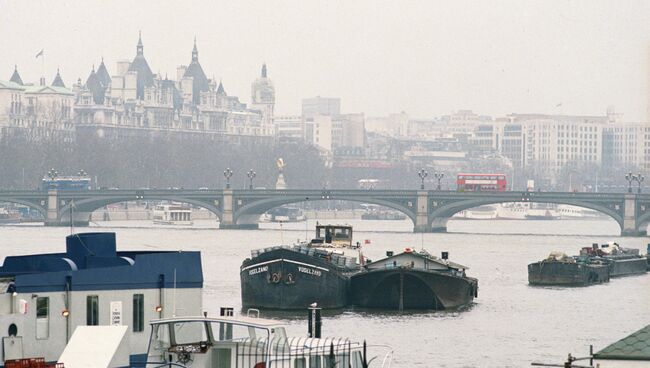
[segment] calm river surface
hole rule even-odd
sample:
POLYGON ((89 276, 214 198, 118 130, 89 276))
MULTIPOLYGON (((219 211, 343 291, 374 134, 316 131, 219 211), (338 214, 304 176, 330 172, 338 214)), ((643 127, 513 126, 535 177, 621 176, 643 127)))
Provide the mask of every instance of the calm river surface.
MULTIPOLYGON (((388 250, 399 251, 406 247, 425 248, 435 254, 449 250, 451 260, 469 266, 468 275, 479 278, 479 296, 471 307, 461 312, 400 313, 345 310, 327 314, 323 322, 323 334, 327 336, 344 336, 359 340, 365 339, 371 344, 391 344, 396 352, 392 367, 524 367, 535 361, 560 364, 569 352, 579 356, 585 356, 591 343, 596 351, 650 323, 650 274, 613 280, 607 284, 581 288, 530 287, 527 283, 527 264, 545 258, 552 249, 574 254, 583 246, 615 240, 623 246, 637 248, 645 255, 648 238, 620 238, 617 223, 605 220, 525 221, 450 221, 448 234, 413 234, 410 221, 372 221, 348 220, 354 227, 356 241, 371 239, 371 245, 365 247, 366 256, 378 260, 388 250)), ((118 249, 201 250, 204 275, 204 309, 215 316, 220 306, 240 307, 239 266, 252 249, 287 243, 313 236, 314 221, 290 224, 262 224, 262 231, 216 230, 216 222, 197 221, 194 228, 155 227, 148 221, 98 223, 79 231, 113 231, 117 233, 118 249)), ((0 256, 63 251, 68 228, 50 228, 30 226, 0 226, 0 256)), ((263 313, 263 316, 285 320, 291 335, 306 334, 305 312, 297 316, 263 313)))

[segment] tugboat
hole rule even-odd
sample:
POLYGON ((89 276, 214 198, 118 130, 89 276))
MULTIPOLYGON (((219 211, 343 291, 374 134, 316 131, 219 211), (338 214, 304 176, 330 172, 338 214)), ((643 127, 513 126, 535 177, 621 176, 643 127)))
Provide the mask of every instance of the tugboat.
POLYGON ((545 259, 528 265, 528 279, 530 285, 561 286, 585 286, 600 283, 609 282, 610 275, 608 262, 585 255, 572 257, 560 252, 551 252, 549 256, 545 259))
POLYGON ((345 256, 344 249, 360 248, 352 245, 352 226, 316 225, 316 238, 307 243, 303 243, 290 246, 278 246, 251 251, 251 258, 245 259, 240 268, 242 303, 244 308, 256 308, 289 310, 302 309, 316 302, 321 308, 342 308, 348 305, 347 292, 350 276, 360 270, 356 257, 345 256))
POLYGON ((431 309, 435 310, 456 309, 470 304, 478 294, 478 279, 467 277, 465 271, 468 267, 448 261, 448 252, 442 252, 442 258, 437 258, 424 250, 417 252, 410 248, 406 248, 402 253, 395 255, 390 251, 386 253, 387 257, 378 261, 366 265, 363 271, 351 277, 350 297, 353 305, 358 307, 369 308, 396 309, 401 311, 407 309, 431 309))

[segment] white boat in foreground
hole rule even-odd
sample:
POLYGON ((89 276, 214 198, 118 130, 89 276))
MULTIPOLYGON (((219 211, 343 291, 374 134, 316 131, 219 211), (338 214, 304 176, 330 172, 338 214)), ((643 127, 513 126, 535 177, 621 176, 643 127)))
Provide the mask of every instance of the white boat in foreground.
POLYGON ((389 347, 353 342, 346 338, 329 338, 287 337, 285 329, 278 321, 254 317, 250 315, 243 317, 223 316, 218 318, 198 317, 181 317, 156 320, 151 322, 152 328, 146 367, 239 368, 316 368, 339 367, 361 368, 368 367, 390 367, 392 359, 392 351, 389 347), (381 356, 368 357, 367 348, 374 349, 380 347, 387 352, 381 356))

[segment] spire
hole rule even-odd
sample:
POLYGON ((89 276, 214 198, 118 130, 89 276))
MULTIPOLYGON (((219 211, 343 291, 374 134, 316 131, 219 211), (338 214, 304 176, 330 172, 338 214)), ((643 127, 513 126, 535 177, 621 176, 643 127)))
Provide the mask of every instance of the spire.
POLYGON ((227 95, 224 88, 221 79, 220 81, 217 90, 217 94, 227 95))
POLYGON ((52 83, 52 86, 61 87, 65 87, 65 85, 60 75, 60 72, 58 67, 57 69, 57 73, 52 83))
POLYGON ((262 69, 261 74, 262 78, 266 78, 267 76, 267 68, 265 62, 262 67, 262 69))
POLYGON ((15 68, 13 73, 10 79, 10 81, 16 83, 20 85, 23 85, 23 82, 19 74, 17 69, 17 65, 15 65, 15 68))
POLYGON ((143 45, 141 37, 141 31, 139 31, 139 38, 137 46, 137 55, 143 55, 143 45))
POLYGON ((196 37, 194 37, 194 44, 192 54, 192 61, 198 61, 198 51, 196 41, 196 37))

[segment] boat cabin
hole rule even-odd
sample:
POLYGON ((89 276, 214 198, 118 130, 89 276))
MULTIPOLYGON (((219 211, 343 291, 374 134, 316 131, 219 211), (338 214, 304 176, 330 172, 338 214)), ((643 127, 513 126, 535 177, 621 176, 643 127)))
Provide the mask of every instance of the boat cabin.
POLYGON ((323 225, 317 224, 316 229, 316 235, 311 244, 325 243, 323 244, 331 244, 337 247, 352 247, 352 237, 353 233, 352 226, 348 225, 323 225))
POLYGON ((154 251, 116 251, 115 233, 79 233, 66 237, 66 251, 62 253, 40 254, 6 257, 0 269, 0 363, 9 360, 43 357, 48 362, 57 361, 77 326, 128 326, 129 356, 133 362, 146 359, 148 337, 147 324, 153 319, 180 314, 200 314, 202 310, 202 293, 203 279, 200 252, 154 251))
POLYGON ((362 368, 363 357, 361 344, 351 342, 347 339, 317 338, 299 337, 293 338, 287 337, 284 327, 276 321, 249 316, 243 317, 222 316, 217 318, 199 317, 189 317, 162 319, 150 322, 152 327, 147 361, 147 365, 156 366, 166 366, 170 364, 177 366, 190 366, 194 368, 314 368, 341 367, 362 368))
POLYGON ((369 270, 400 268, 410 268, 437 271, 448 271, 459 276, 465 276, 465 271, 468 267, 449 261, 447 252, 443 252, 442 258, 438 258, 425 251, 417 252, 411 248, 406 248, 404 252, 394 255, 392 251, 387 252, 387 257, 368 264, 364 267, 369 270))

